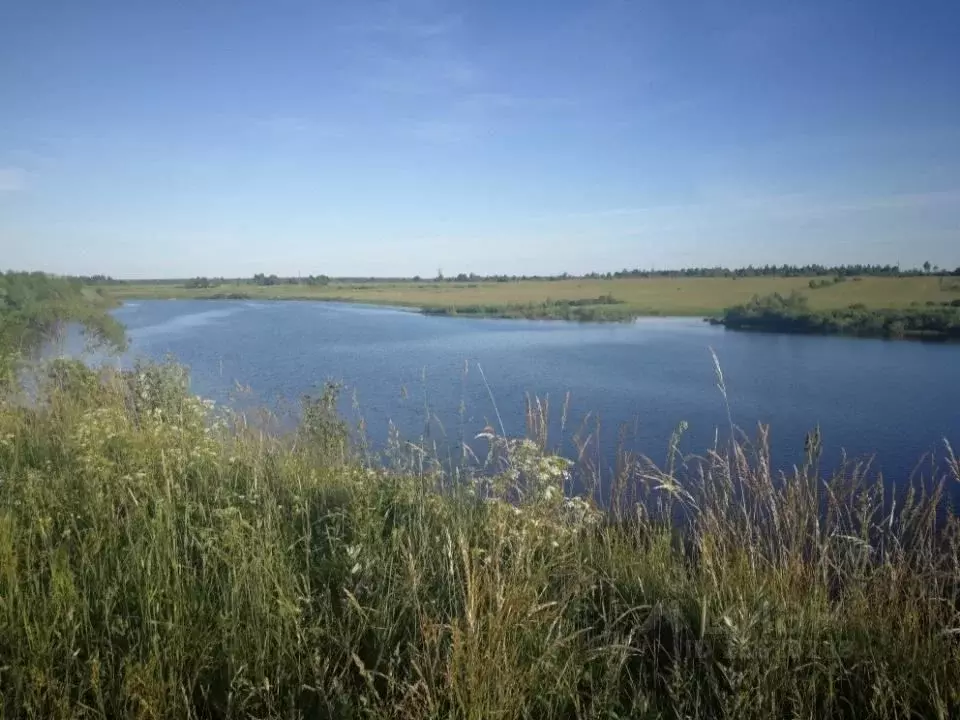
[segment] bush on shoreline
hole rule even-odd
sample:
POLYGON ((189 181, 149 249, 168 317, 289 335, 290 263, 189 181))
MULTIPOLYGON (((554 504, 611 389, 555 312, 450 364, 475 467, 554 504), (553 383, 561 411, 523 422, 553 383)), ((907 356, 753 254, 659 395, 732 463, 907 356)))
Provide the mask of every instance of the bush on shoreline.
POLYGON ((594 497, 571 495, 571 464, 544 451, 540 441, 502 438, 486 431, 491 451, 480 472, 454 479, 425 469, 422 447, 393 469, 369 465, 351 449, 327 395, 309 402, 303 426, 291 436, 273 437, 188 394, 182 370, 143 366, 130 373, 96 372, 61 360, 45 376, 38 395, 28 404, 9 393, 0 400, 0 709, 4 717, 226 717, 565 718, 569 717, 766 718, 950 717, 960 712, 960 527, 945 499, 960 476, 960 465, 947 449, 944 475, 916 483, 892 506, 886 489, 853 469, 823 476, 817 469, 819 437, 809 437, 807 463, 778 479, 760 440, 754 453, 743 444, 711 451, 688 476, 627 456, 607 489, 608 509, 601 511, 594 497))
POLYGON ((829 310, 814 310, 809 307, 805 297, 795 293, 788 296, 776 293, 763 297, 755 297, 748 303, 728 308, 717 322, 731 329, 740 330, 804 334, 829 334, 893 338, 960 339, 960 305, 952 302, 902 309, 868 309, 861 304, 854 304, 845 309, 829 310))
POLYGON ((41 344, 70 323, 79 324, 93 343, 122 348, 125 343, 125 329, 107 311, 115 304, 105 296, 103 292, 84 285, 80 279, 56 277, 38 272, 0 272, 0 387, 9 382, 18 361, 35 353, 41 344))

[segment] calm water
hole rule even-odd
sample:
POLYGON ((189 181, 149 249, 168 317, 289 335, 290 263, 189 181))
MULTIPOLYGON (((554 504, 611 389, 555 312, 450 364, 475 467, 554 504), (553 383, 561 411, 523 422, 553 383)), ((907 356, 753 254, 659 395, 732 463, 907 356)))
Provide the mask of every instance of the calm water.
MULTIPOLYGON (((628 325, 587 325, 550 322, 441 318, 384 308, 309 302, 261 303, 241 301, 145 301, 126 305, 115 313, 129 328, 131 350, 124 363, 137 356, 159 359, 171 354, 190 367, 194 391, 222 402, 230 400, 238 382, 253 389, 257 402, 271 405, 316 390, 327 379, 341 380, 356 398, 373 441, 383 441, 391 419, 406 438, 416 439, 425 431, 425 407, 437 418, 428 427, 432 438, 472 437, 487 424, 497 424, 494 408, 477 366, 481 365, 509 435, 523 433, 525 392, 551 396, 555 444, 561 444, 559 417, 564 395, 570 392, 570 419, 564 436, 567 442, 587 412, 602 418, 601 449, 611 459, 620 426, 630 426, 630 446, 658 460, 664 458, 670 435, 682 420, 690 424, 681 448, 699 453, 729 431, 726 406, 718 387, 709 348, 716 350, 724 373, 733 423, 753 434, 758 422, 770 423, 776 461, 785 466, 802 460, 804 435, 819 423, 828 459, 835 460, 843 449, 852 456, 875 455, 874 466, 892 478, 911 472, 925 453, 942 448, 943 437, 960 447, 960 346, 887 341, 733 333, 692 319, 647 319, 628 325)), ((352 412, 352 400, 347 398, 343 409, 352 412)))

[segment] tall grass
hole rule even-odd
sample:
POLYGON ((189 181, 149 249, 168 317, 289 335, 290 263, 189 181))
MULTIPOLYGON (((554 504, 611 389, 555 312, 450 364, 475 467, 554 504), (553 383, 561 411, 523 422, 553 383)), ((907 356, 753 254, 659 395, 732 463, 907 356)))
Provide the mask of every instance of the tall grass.
POLYGON ((94 373, 75 363, 58 363, 47 376, 39 398, 25 404, 10 396, 0 402, 0 708, 4 717, 207 717, 584 718, 956 717, 960 707, 959 525, 945 503, 950 484, 960 480, 958 460, 945 448, 943 475, 915 483, 896 501, 855 467, 825 478, 817 467, 819 437, 810 435, 807 462, 788 477, 776 477, 761 441, 753 451, 743 442, 659 469, 644 458, 623 457, 609 507, 602 512, 591 497, 571 497, 573 466, 545 452, 544 405, 532 401, 527 410, 539 431, 532 440, 507 439, 490 432, 487 470, 452 483, 432 472, 368 468, 352 451, 329 395, 310 404, 298 433, 274 438, 190 396, 177 369, 143 367, 128 375, 94 373))

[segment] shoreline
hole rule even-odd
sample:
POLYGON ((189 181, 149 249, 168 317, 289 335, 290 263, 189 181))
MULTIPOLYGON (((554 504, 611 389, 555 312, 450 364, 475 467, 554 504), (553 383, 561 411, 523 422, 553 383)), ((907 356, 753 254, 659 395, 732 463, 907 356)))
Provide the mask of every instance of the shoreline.
POLYGON ((729 308, 717 314, 668 312, 656 310, 645 312, 635 309, 627 312, 593 316, 559 315, 547 312, 554 307, 541 305, 492 307, 480 308, 434 307, 383 302, 367 299, 360 300, 346 297, 276 296, 263 297, 239 293, 225 293, 209 295, 155 297, 134 295, 114 299, 119 306, 132 302, 175 300, 277 302, 312 302, 340 304, 392 310, 434 317, 498 320, 526 320, 544 322, 567 322, 581 324, 630 324, 642 319, 661 318, 693 319, 734 332, 779 335, 796 335, 858 339, 900 340, 936 344, 952 344, 960 342, 960 337, 938 332, 906 332, 899 335, 882 332, 843 331, 827 327, 811 328, 777 327, 775 323, 741 323, 728 320, 725 316, 736 308, 729 308))
POLYGON ((928 340, 941 333, 952 337, 960 328, 960 288, 933 277, 854 277, 848 282, 830 282, 802 277, 706 278, 571 279, 494 282, 333 281, 323 284, 294 283, 264 284, 233 281, 205 287, 190 287, 178 282, 128 282, 95 286, 101 296, 118 302, 169 299, 334 302, 400 309, 425 315, 495 319, 555 320, 585 323, 629 323, 644 317, 693 317, 734 330, 767 330, 787 334, 840 335, 852 337, 921 337, 928 340))
MULTIPOLYGON (((540 304, 492 306, 477 309, 473 306, 461 307, 434 307, 415 304, 404 304, 393 301, 378 302, 374 299, 359 299, 337 296, 311 296, 307 295, 267 296, 239 293, 222 293, 218 294, 155 296, 134 294, 113 298, 119 306, 134 302, 155 301, 196 301, 307 302, 332 303, 403 311, 427 316, 476 319, 503 319, 590 323, 630 323, 641 318, 663 318, 674 317, 688 319, 699 318, 707 321, 717 319, 716 315, 699 312, 673 312, 667 313, 657 310, 642 311, 635 309, 624 312, 598 313, 594 316, 572 314, 560 315, 548 311, 561 307, 581 308, 590 309, 598 305, 567 305, 560 301, 548 305, 540 304)), ((613 308, 618 304, 610 304, 613 308)))
POLYGON ((748 303, 727 308, 713 323, 735 331, 868 338, 921 340, 940 342, 960 342, 960 300, 955 299, 938 303, 928 302, 923 306, 916 305, 905 308, 868 308, 862 304, 852 304, 845 308, 825 310, 810 307, 807 297, 796 293, 786 296, 776 293, 763 297, 755 297, 748 303))
POLYGON ((796 331, 781 329, 771 329, 759 327, 740 327, 728 325, 722 318, 712 317, 705 317, 702 321, 714 326, 721 327, 727 331, 748 334, 791 336, 797 336, 867 340, 902 341, 920 343, 953 345, 960 343, 960 338, 938 333, 914 333, 901 335, 871 334, 849 332, 811 331, 796 331))
POLYGON ((118 301, 121 306, 131 302, 174 300, 277 302, 312 302, 340 304, 392 310, 434 317, 498 320, 526 320, 542 322, 567 322, 581 324, 631 324, 639 320, 656 318, 699 319, 703 322, 733 332, 779 335, 796 335, 858 339, 900 340, 936 344, 954 344, 960 342, 960 338, 943 333, 919 332, 892 335, 881 332, 846 332, 827 329, 788 329, 764 325, 732 324, 723 315, 696 313, 691 314, 632 311, 623 315, 587 317, 563 316, 548 313, 522 312, 527 308, 515 308, 507 306, 501 309, 493 308, 465 311, 455 308, 437 308, 337 297, 309 297, 305 296, 275 297, 238 296, 206 295, 192 297, 169 297, 165 298, 130 296, 118 301))

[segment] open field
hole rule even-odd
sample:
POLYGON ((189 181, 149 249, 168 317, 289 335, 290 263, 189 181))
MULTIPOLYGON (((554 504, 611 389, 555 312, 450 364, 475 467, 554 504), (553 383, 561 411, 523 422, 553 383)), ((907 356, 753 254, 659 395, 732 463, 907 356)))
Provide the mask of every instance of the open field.
POLYGON ((247 283, 221 285, 214 288, 194 289, 178 284, 128 284, 105 286, 104 290, 117 299, 211 298, 239 297, 261 299, 295 299, 332 300, 412 307, 428 311, 493 316, 562 317, 570 309, 557 308, 557 303, 570 302, 598 313, 596 319, 622 319, 644 315, 717 316, 728 307, 747 302, 756 295, 803 293, 814 310, 840 309, 859 302, 868 308, 906 308, 912 304, 941 303, 960 297, 960 279, 932 277, 863 277, 812 289, 809 282, 822 282, 822 278, 753 277, 749 278, 670 278, 496 282, 332 282, 324 287, 299 284, 260 286, 247 283))

